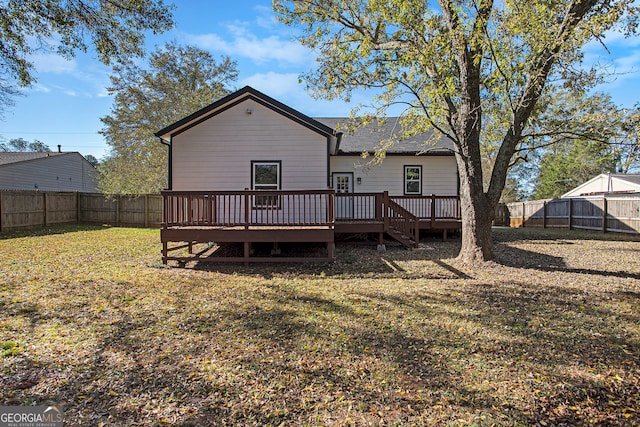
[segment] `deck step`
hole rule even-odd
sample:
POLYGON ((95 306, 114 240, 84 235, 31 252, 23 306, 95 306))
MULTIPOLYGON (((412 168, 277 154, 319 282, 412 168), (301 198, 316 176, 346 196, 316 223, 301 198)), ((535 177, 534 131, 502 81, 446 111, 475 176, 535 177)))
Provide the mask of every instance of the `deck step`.
POLYGON ((401 232, 395 229, 391 228, 387 231, 388 235, 396 240, 402 244, 406 247, 411 248, 415 247, 416 242, 411 238, 402 234, 401 232))

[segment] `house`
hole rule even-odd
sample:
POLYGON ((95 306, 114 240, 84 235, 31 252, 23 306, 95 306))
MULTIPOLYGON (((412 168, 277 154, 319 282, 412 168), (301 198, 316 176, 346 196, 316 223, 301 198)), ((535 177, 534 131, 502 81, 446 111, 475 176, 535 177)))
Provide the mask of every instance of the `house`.
POLYGON ((272 261, 273 257, 253 257, 252 245, 262 242, 273 243, 276 254, 280 242, 321 242, 327 244, 327 255, 321 259, 333 260, 335 235, 346 233, 368 233, 377 236, 380 245, 385 234, 408 246, 417 246, 421 229, 451 230, 460 228, 457 169, 449 140, 439 140, 430 150, 422 151, 426 134, 401 141, 388 151, 386 159, 378 166, 371 166, 362 156, 363 151, 372 152, 379 143, 390 135, 400 133, 395 119, 383 125, 367 125, 354 133, 342 132, 347 119, 325 118, 313 119, 252 88, 247 86, 155 133, 169 150, 169 189, 163 192, 164 216, 161 237, 163 244, 163 261, 184 259, 167 255, 173 250, 198 242, 244 242, 243 256, 226 259, 238 261, 272 261), (171 249, 168 243, 182 243, 171 249))
POLYGON ((582 184, 561 196, 561 198, 570 198, 600 195, 640 194, 640 174, 617 174, 605 173, 597 176, 582 184))
POLYGON ((0 190, 31 190, 69 192, 98 192, 97 185, 97 169, 78 152, 0 152, 0 190))

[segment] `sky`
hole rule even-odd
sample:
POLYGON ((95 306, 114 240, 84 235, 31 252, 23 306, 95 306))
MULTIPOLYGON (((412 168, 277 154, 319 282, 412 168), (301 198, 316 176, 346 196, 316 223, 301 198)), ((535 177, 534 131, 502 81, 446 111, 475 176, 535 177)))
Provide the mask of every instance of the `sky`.
MULTIPOLYGON (((237 89, 249 85, 311 117, 347 117, 354 106, 370 102, 365 93, 355 94, 350 104, 340 101, 331 102, 314 99, 300 82, 300 76, 314 68, 314 53, 295 41, 296 29, 277 22, 271 8, 271 0, 237 0, 233 1, 191 0, 174 2, 177 6, 174 12, 175 28, 158 36, 148 35, 146 43, 148 52, 170 41, 197 46, 212 53, 217 59, 227 55, 237 62, 240 75, 232 87, 237 89)), ((109 147, 99 132, 104 127, 99 118, 109 115, 114 100, 108 93, 110 68, 100 63, 94 52, 80 53, 71 61, 47 52, 31 56, 36 68, 37 84, 22 90, 23 96, 16 97, 14 106, 8 108, 0 122, 0 136, 5 141, 15 138, 23 138, 29 141, 40 140, 56 151, 59 144, 63 151, 77 151, 85 155, 92 155, 99 159, 108 154, 109 147)), ((640 101, 640 37, 628 39, 612 32, 605 40, 606 49, 599 43, 591 43, 584 48, 586 63, 600 62, 617 75, 597 90, 611 94, 615 104, 629 109, 640 101)))

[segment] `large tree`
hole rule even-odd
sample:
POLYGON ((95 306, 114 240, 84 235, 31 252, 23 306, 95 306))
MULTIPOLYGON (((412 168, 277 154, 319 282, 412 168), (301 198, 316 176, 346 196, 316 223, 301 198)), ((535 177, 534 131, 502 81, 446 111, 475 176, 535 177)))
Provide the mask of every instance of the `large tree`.
POLYGON ((640 173, 640 104, 636 104, 635 108, 631 109, 624 109, 620 110, 620 115, 619 126, 620 132, 618 137, 615 142, 619 155, 619 163, 617 169, 619 173, 640 173))
POLYGON ((156 33, 170 29, 173 25, 170 8, 163 4, 163 0, 121 0, 113 1, 91 0, 11 0, 0 3, 0 67, 4 73, 15 78, 23 85, 29 85, 33 80, 33 66, 28 57, 34 52, 53 51, 67 58, 72 57, 77 50, 86 51, 90 45, 94 47, 101 61, 108 65, 112 60, 126 59, 133 55, 138 56, 143 55, 144 32, 150 30, 156 33))
POLYGON ((572 140, 558 145, 546 153, 542 158, 533 198, 538 199, 556 198, 599 174, 609 172, 615 172, 619 157, 611 145, 605 142, 578 140, 572 140))
POLYGON ((0 71, 3 76, 0 81, 0 105, 7 105, 7 97, 16 93, 13 83, 23 86, 28 86, 34 82, 34 70, 29 56, 34 53, 54 52, 67 58, 72 58, 77 50, 84 51, 93 46, 100 60, 107 64, 143 54, 145 32, 150 30, 157 34, 174 26, 169 6, 164 5, 163 0, 116 0, 112 1, 94 0, 7 0, 0 2, 0 71))
POLYGON ((624 19, 627 31, 634 31, 638 7, 629 1, 581 0, 558 1, 540 0, 439 0, 435 2, 420 0, 274 0, 274 7, 282 22, 302 27, 301 42, 317 50, 319 66, 305 78, 318 96, 348 98, 354 89, 375 88, 379 94, 376 99, 380 114, 392 104, 403 103, 407 107, 403 116, 406 125, 419 132, 432 127, 453 140, 460 179, 460 193, 462 209, 462 245, 459 259, 472 262, 488 260, 493 257, 491 227, 495 207, 499 200, 514 156, 522 142, 530 119, 551 80, 588 78, 592 75, 574 67, 581 59, 580 48, 589 41, 603 38, 605 33, 624 19), (485 190, 481 157, 481 141, 495 137, 489 142, 498 146, 485 190))
POLYGON ((98 166, 101 172, 100 189, 109 194, 135 194, 156 193, 167 186, 167 149, 153 136, 156 131, 202 108, 230 92, 230 84, 236 80, 238 74, 235 62, 224 56, 219 62, 209 53, 198 48, 170 43, 150 54, 148 65, 141 66, 131 62, 125 65, 115 67, 109 92, 115 96, 111 114, 101 119, 105 126, 101 132, 111 148, 110 155, 98 166))

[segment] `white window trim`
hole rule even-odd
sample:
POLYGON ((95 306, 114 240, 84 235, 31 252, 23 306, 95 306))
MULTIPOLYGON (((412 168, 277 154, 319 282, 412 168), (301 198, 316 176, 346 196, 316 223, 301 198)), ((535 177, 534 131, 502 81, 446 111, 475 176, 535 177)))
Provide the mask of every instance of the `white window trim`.
MULTIPOLYGON (((279 190, 281 187, 281 161, 251 161, 251 182, 253 190, 279 190), (275 166, 277 167, 277 182, 274 184, 256 184, 256 168, 260 166, 275 166)), ((257 200, 261 199, 257 196, 253 198, 253 207, 258 209, 265 208, 279 208, 280 201, 278 197, 274 198, 275 203, 271 204, 265 204, 257 203, 257 200)))
POLYGON ((403 170, 404 170, 403 182, 404 188, 404 195, 422 195, 422 165, 405 165, 403 170), (418 179, 407 179, 407 169, 418 169, 418 179), (418 187, 419 187, 417 192, 412 192, 408 191, 407 184, 411 182, 418 182, 418 187))

